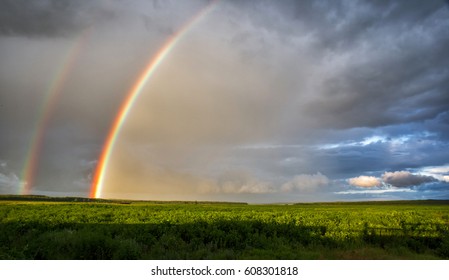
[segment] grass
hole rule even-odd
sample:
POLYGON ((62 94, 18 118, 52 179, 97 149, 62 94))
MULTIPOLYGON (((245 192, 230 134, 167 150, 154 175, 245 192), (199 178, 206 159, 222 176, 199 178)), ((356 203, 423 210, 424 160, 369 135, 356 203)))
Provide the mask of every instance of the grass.
POLYGON ((118 201, 75 201, 68 198, 56 199, 41 197, 36 201, 32 197, 27 199, 10 197, 0 197, 0 259, 449 259, 449 205, 447 201, 360 203, 323 203, 288 205, 257 205, 214 203, 173 203, 118 201))

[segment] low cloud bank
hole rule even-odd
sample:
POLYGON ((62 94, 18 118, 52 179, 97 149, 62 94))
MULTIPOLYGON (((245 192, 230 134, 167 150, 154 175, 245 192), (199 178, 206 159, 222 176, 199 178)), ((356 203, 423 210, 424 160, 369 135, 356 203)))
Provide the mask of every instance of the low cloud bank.
POLYGON ((439 181, 437 178, 430 176, 419 174, 413 174, 408 171, 397 171, 393 172, 384 172, 380 178, 372 176, 362 176, 351 178, 347 180, 350 185, 357 187, 369 188, 378 187, 382 186, 384 184, 399 188, 411 187, 439 181))
POLYGON ((317 190, 320 187, 328 185, 330 181, 327 177, 319 172, 315 174, 303 174, 295 176, 292 180, 282 185, 281 190, 284 192, 290 192, 294 191, 309 192, 317 190))

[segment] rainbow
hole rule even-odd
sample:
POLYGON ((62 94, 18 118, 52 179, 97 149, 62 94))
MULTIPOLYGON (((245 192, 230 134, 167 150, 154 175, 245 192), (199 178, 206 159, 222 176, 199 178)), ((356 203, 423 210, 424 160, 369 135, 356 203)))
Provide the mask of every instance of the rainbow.
POLYGON ((68 50, 47 90, 43 101, 38 113, 38 117, 36 121, 35 128, 29 143, 29 147, 25 161, 23 171, 21 177, 23 182, 20 187, 18 193, 21 194, 30 194, 32 188, 34 184, 35 178, 37 171, 37 166, 44 139, 45 134, 52 114, 60 96, 66 81, 75 64, 77 57, 85 44, 90 33, 90 27, 81 33, 74 41, 68 50))
POLYGON ((113 150, 117 139, 123 125, 129 113, 147 82, 155 72, 159 66, 182 38, 187 34, 190 29, 209 13, 219 0, 214 0, 196 14, 188 21, 175 33, 170 37, 151 59, 129 91, 121 105, 109 131, 95 171, 91 187, 90 194, 90 198, 97 198, 101 197, 104 186, 104 182, 107 168, 113 150))

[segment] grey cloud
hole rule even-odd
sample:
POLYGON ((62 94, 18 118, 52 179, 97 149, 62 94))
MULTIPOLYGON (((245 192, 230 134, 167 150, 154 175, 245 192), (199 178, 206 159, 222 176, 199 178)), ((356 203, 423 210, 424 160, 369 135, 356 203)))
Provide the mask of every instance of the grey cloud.
POLYGON ((359 54, 374 60, 360 65, 350 64, 343 72, 325 81, 326 89, 322 100, 313 101, 309 110, 313 110, 325 117, 324 122, 331 126, 345 128, 359 126, 377 127, 386 125, 427 120, 435 117, 439 114, 448 110, 448 98, 447 85, 449 78, 447 55, 449 40, 435 44, 445 48, 441 53, 429 51, 416 50, 412 57, 399 54, 397 58, 377 57, 372 54, 364 53, 359 54), (435 79, 422 80, 414 89, 409 87, 410 83, 417 80, 426 75, 433 76, 435 72, 446 73, 435 79), (425 61, 434 60, 431 67, 425 61), (338 114, 338 120, 331 117, 338 114))
MULTIPOLYGON (((361 174, 378 178, 388 170, 417 170, 421 167, 447 164, 448 153, 449 71, 449 9, 437 1, 219 1, 212 11, 183 35, 146 85, 129 114, 117 142, 107 177, 111 192, 143 193, 147 197, 168 197, 174 194, 193 197, 195 193, 218 194, 264 195, 267 201, 285 195, 301 199, 303 191, 311 189, 327 192, 335 179, 359 178, 361 174), (372 136, 382 136, 383 141, 362 142, 372 136), (326 180, 330 181, 326 188, 312 188, 326 180), (283 187, 292 192, 278 193, 283 187)), ((169 37, 202 8, 209 1, 81 1, 3 1, 0 5, 0 95, 0 158, 7 159, 13 173, 17 174, 26 158, 35 123, 49 87, 63 65, 65 56, 74 42, 73 34, 93 24, 91 35, 68 75, 46 128, 37 177, 38 191, 87 190, 94 166, 90 161, 96 159, 119 106, 144 67, 169 37)))
MULTIPOLYGON (((449 182, 447 181, 436 179, 438 180, 431 181, 433 182, 424 183, 420 185, 412 187, 412 189, 419 190, 417 191, 424 192, 428 191, 437 192, 449 192, 449 182)), ((442 179, 444 178, 439 178, 442 179)))
POLYGON ((398 171, 394 172, 387 172, 382 175, 382 179, 385 183, 390 184, 396 187, 404 187, 417 186, 426 183, 433 182, 437 181, 434 177, 422 175, 416 175, 406 171, 398 171))
MULTIPOLYGON (((442 1, 415 1, 411 3, 399 2, 370 2, 362 1, 334 2, 312 2, 302 1, 275 3, 270 1, 243 3, 242 21, 252 20, 252 24, 244 24, 244 30, 232 46, 241 49, 249 45, 255 46, 246 52, 268 61, 274 54, 277 60, 290 48, 296 49, 296 53, 288 53, 289 61, 293 61, 307 69, 308 73, 302 73, 290 66, 292 73, 283 73, 291 76, 290 81, 297 79, 298 83, 290 87, 291 92, 283 98, 289 101, 286 107, 295 105, 300 115, 289 114, 293 120, 302 119, 297 134, 303 128, 325 127, 330 128, 375 127, 428 120, 449 109, 448 90, 449 74, 447 65, 449 65, 449 11, 442 1), (251 9, 261 11, 253 16, 244 16, 244 12, 251 9), (267 51, 259 48, 267 41, 271 43, 267 51), (305 44, 300 39, 308 36, 312 39, 305 44)), ((276 62, 269 62, 270 67, 275 68, 276 62)))
POLYGON ((445 141, 449 140, 449 111, 448 111, 441 113, 435 118, 431 120, 426 121, 423 125, 425 128, 432 132, 437 134, 439 139, 445 141))
MULTIPOLYGON (((356 126, 367 126, 374 127, 397 123, 430 119, 442 112, 448 110, 447 90, 448 74, 447 70, 449 41, 447 29, 449 22, 447 13, 430 13, 431 19, 426 18, 408 25, 403 22, 397 26, 392 26, 390 22, 379 19, 374 27, 360 30, 365 36, 355 41, 348 39, 352 45, 330 52, 330 58, 347 57, 342 62, 341 69, 328 77, 324 77, 325 85, 322 98, 315 100, 308 109, 310 113, 317 112, 322 120, 330 126, 346 128, 356 126), (333 118, 337 114, 339 118, 333 118)), ((337 38, 347 39, 345 35, 337 38)), ((329 67, 333 65, 328 63, 329 67)))
POLYGON ((447 151, 448 145, 436 130, 428 131, 430 125, 423 123, 412 123, 404 125, 395 125, 373 129, 368 128, 352 130, 343 130, 338 133, 327 134, 325 139, 329 141, 335 138, 336 142, 325 143, 329 145, 317 145, 318 149, 314 155, 315 159, 320 159, 322 171, 328 174, 340 174, 341 178, 356 177, 364 173, 369 172, 379 175, 388 170, 402 170, 434 165, 442 165, 446 164, 449 153, 447 151), (345 133, 347 141, 338 142, 340 133, 345 133), (376 141, 376 136, 379 137, 376 141))
POLYGON ((23 185, 23 183, 18 176, 18 175, 11 170, 8 165, 8 162, 4 160, 0 160, 0 194, 17 194, 20 190, 23 185))
POLYGON ((0 173, 0 192, 3 194, 13 194, 17 193, 20 188, 21 184, 21 183, 17 175, 13 173, 5 174, 0 173))
POLYGON ((66 36, 85 28, 98 19, 105 19, 114 17, 114 12, 103 5, 98 1, 51 0, 38 0, 34 1, 20 0, 3 0, 0 4, 0 34, 4 35, 15 36, 47 37, 62 36, 66 36))

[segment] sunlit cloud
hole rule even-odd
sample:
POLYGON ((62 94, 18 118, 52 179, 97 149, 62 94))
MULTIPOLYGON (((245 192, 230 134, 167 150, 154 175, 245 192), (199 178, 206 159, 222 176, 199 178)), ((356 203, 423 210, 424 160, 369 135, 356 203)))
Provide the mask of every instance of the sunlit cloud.
POLYGON ((372 176, 362 176, 364 175, 361 176, 348 179, 349 184, 354 186, 361 187, 369 188, 373 187, 377 187, 382 185, 382 183, 380 179, 372 176))

